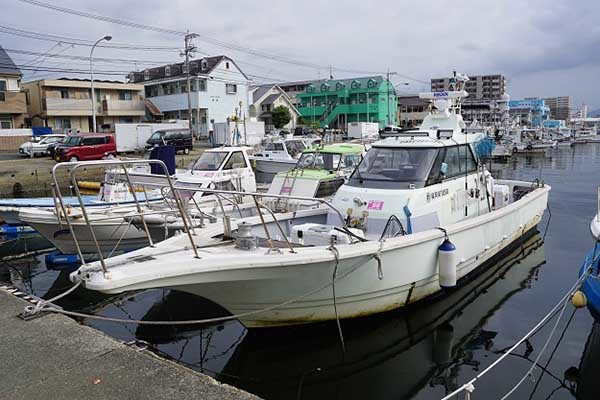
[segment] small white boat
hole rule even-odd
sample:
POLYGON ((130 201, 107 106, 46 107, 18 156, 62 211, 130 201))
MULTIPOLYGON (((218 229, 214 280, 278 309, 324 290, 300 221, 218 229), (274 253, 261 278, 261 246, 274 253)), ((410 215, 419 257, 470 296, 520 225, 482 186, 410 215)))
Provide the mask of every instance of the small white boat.
MULTIPOLYGON (((433 100, 435 107, 417 131, 403 132, 375 143, 350 178, 336 193, 331 203, 321 201, 323 205, 317 209, 248 218, 239 222, 236 242, 219 240, 218 232, 200 231, 198 247, 190 236, 177 235, 151 247, 83 266, 70 275, 73 281, 81 281, 86 288, 108 293, 151 288, 171 287, 210 299, 234 314, 248 327, 268 327, 364 316, 408 305, 463 282, 482 265, 536 226, 545 211, 550 187, 520 181, 494 180, 477 159, 474 146, 485 136, 480 133, 464 134, 465 125, 460 114, 460 99, 468 95, 461 91, 425 93, 421 97, 433 100)), ((251 194, 254 199, 265 195, 251 194)))
MULTIPOLYGON (((206 150, 198 159, 189 171, 177 176, 177 184, 181 189, 177 194, 190 202, 190 208, 198 206, 198 224, 202 224, 201 207, 213 207, 216 200, 215 195, 196 192, 192 195, 182 188, 188 187, 197 189, 208 188, 224 190, 256 191, 256 185, 248 154, 249 147, 223 147, 206 150)), ((99 246, 104 255, 111 254, 115 251, 129 251, 148 245, 149 241, 145 228, 137 226, 135 217, 138 213, 135 205, 130 202, 125 204, 98 207, 86 210, 99 246)), ((64 215, 58 208, 42 208, 35 207, 21 210, 18 218, 32 227, 45 237, 60 251, 65 254, 74 254, 78 252, 77 245, 84 254, 97 252, 97 248, 80 208, 76 207, 67 208, 69 220, 77 238, 77 243, 73 239, 64 215)), ((165 192, 167 198, 145 204, 144 210, 151 215, 144 217, 154 242, 159 241, 171 236, 183 227, 181 220, 174 217, 173 202, 169 200, 170 194, 165 192)), ((194 211, 190 217, 194 220, 194 211)))
POLYGON ((265 174, 270 177, 275 174, 288 170, 294 167, 303 151, 311 146, 317 139, 301 138, 292 138, 290 139, 280 140, 269 143, 267 143, 263 151, 254 154, 251 158, 257 173, 265 174))

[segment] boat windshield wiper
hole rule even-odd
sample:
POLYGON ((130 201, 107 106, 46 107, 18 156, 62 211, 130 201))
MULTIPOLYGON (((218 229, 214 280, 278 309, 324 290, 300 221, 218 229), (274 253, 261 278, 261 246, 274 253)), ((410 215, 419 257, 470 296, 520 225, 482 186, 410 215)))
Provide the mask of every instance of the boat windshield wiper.
POLYGON ((364 181, 364 180, 361 175, 359 170, 359 166, 357 166, 354 171, 355 175, 356 174, 360 184, 362 185, 364 181))

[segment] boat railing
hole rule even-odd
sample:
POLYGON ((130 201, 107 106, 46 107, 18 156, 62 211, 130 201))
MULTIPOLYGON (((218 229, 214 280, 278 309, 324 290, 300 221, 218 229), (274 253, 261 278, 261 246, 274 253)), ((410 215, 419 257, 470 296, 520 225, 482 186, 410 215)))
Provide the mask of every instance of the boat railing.
MULTIPOLYGON (((108 160, 77 162, 69 162, 59 163, 54 166, 52 170, 53 186, 53 193, 55 197, 55 207, 57 201, 73 239, 78 254, 82 263, 85 264, 85 259, 65 203, 57 177, 57 171, 67 169, 71 182, 71 186, 78 201, 82 215, 96 249, 103 272, 108 278, 109 274, 103 253, 98 241, 87 211, 77 183, 76 172, 83 166, 97 166, 101 167, 118 166, 122 168, 125 179, 128 185, 134 201, 137 212, 140 216, 145 233, 150 247, 154 246, 152 238, 145 220, 143 211, 134 186, 126 166, 145 164, 156 164, 161 168, 167 181, 167 185, 171 190, 172 193, 176 193, 174 186, 165 163, 160 160, 145 160, 108 160)), ((198 253, 192 235, 186 214, 181 200, 178 196, 174 196, 176 206, 180 214, 185 229, 196 257, 198 257, 198 253)), ((58 210, 57 208, 57 218, 60 219, 58 210)))
POLYGON ((600 222, 600 186, 598 186, 597 191, 597 211, 596 218, 597 222, 600 222))
MULTIPOLYGON (((110 276, 106 261, 93 228, 93 223, 102 221, 102 217, 91 220, 77 184, 76 172, 83 166, 97 166, 102 167, 117 166, 123 169, 123 177, 129 187, 132 196, 136 211, 119 216, 106 216, 106 220, 121 218, 125 218, 130 220, 134 217, 139 217, 150 248, 155 245, 144 217, 149 215, 178 213, 180 217, 195 257, 199 258, 198 247, 194 241, 193 219, 187 211, 192 202, 202 216, 207 216, 213 221, 215 217, 203 211, 192 194, 190 200, 184 205, 184 197, 179 193, 194 192, 201 192, 205 194, 214 194, 222 213, 224 235, 231 235, 230 219, 227 214, 223 205, 223 201, 231 202, 242 218, 243 214, 240 208, 229 196, 242 199, 247 196, 251 197, 262 225, 271 251, 279 251, 274 245, 267 224, 271 222, 266 220, 262 210, 266 210, 292 253, 295 252, 282 227, 276 213, 269 207, 262 203, 263 198, 270 198, 287 201, 294 200, 308 203, 318 203, 325 206, 338 216, 341 226, 346 228, 346 220, 341 212, 329 201, 325 199, 312 197, 227 190, 185 186, 179 186, 170 177, 166 166, 161 160, 110 160, 57 163, 52 170, 53 183, 52 188, 55 199, 55 211, 60 224, 64 221, 68 227, 82 263, 86 263, 81 247, 73 226, 73 217, 67 209, 57 178, 57 171, 66 169, 70 177, 71 185, 78 202, 81 214, 77 217, 83 217, 98 256, 101 267, 108 280, 110 276), (143 187, 147 184, 143 182, 133 182, 126 167, 138 164, 157 164, 164 171, 165 183, 147 183, 154 188, 159 188, 164 201, 169 205, 170 210, 162 211, 143 209, 141 202, 137 195, 134 185, 143 187)), ((148 199, 148 194, 142 202, 148 199)))

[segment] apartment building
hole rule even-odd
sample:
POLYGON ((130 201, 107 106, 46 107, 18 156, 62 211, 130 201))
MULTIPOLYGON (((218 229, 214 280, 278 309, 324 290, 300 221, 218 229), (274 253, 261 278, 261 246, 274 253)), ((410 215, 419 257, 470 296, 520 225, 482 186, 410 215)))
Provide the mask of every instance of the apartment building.
POLYGON ((569 121, 573 112, 573 98, 570 96, 560 96, 558 97, 544 98, 545 104, 550 108, 550 112, 553 119, 569 121))
POLYGON ((430 108, 430 101, 426 99, 422 99, 417 95, 398 96, 398 105, 397 109, 398 115, 398 124, 402 127, 415 127, 420 125, 425 117, 428 113, 430 108))
POLYGON ((19 69, 0 45, 0 129, 16 129, 24 127, 27 110, 26 97, 25 93, 21 90, 20 83, 22 75, 19 69))
POLYGON ((25 83, 21 86, 27 91, 29 98, 29 104, 28 108, 32 126, 47 126, 58 132, 75 131, 88 132, 92 130, 92 102, 96 110, 96 120, 97 130, 101 132, 113 131, 116 123, 140 123, 145 115, 145 108, 142 95, 143 85, 103 80, 94 80, 94 87, 95 99, 91 100, 91 87, 90 80, 84 79, 78 79, 60 78, 51 80, 44 79, 25 83))
POLYGON ((158 111, 164 119, 189 119, 188 110, 187 76, 190 75, 190 100, 192 112, 191 118, 194 134, 206 138, 214 123, 225 122, 234 116, 243 117, 248 114, 250 80, 230 57, 222 55, 190 61, 188 66, 183 63, 171 64, 130 73, 129 82, 144 85, 145 96, 149 106, 158 111))
POLYGON ((388 125, 396 125, 397 99, 393 85, 382 76, 372 76, 333 80, 322 80, 314 81, 306 85, 304 92, 296 94, 298 109, 304 121, 309 121, 322 127, 327 126, 331 128, 346 129, 348 123, 357 122, 377 122, 382 127, 388 125))
MULTIPOLYGON (((464 119, 468 121, 477 120, 487 124, 492 123, 497 117, 497 102, 502 100, 505 96, 506 92, 506 78, 501 74, 493 74, 489 75, 475 75, 469 76, 469 80, 465 84, 465 90, 470 94, 467 98, 463 100, 462 114, 464 119)), ((452 78, 448 77, 446 78, 437 78, 431 79, 431 91, 446 91, 451 90, 453 82, 452 78)))

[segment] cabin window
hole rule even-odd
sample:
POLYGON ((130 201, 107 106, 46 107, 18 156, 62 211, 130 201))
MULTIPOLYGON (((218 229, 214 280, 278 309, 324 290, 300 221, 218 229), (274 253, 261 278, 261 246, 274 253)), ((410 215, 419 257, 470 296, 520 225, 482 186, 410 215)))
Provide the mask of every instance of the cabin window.
POLYGON ((244 157, 242 152, 241 151, 237 151, 232 154, 229 159, 226 163, 223 170, 227 170, 237 168, 243 168, 247 167, 247 165, 244 157))
POLYGON ((473 173, 477 171, 477 164, 473 155, 468 145, 461 145, 459 146, 448 147, 445 149, 444 162, 448 165, 445 178, 451 178, 470 173, 473 173))
POLYGON ((289 141, 285 143, 285 144, 287 151, 290 156, 295 158, 296 156, 302 152, 305 148, 305 147, 302 142, 298 141, 289 141))
POLYGON ((298 166, 302 168, 313 168, 322 169, 326 170, 333 171, 337 170, 340 164, 341 156, 340 154, 327 153, 313 152, 303 153, 301 157, 298 162, 298 166))
POLYGON ((283 145, 282 143, 270 143, 265 147, 265 151, 282 151, 284 150, 283 145))
POLYGON ((368 152, 358 167, 352 175, 350 184, 353 186, 358 186, 382 188, 403 188, 399 183, 405 183, 423 186, 428 176, 437 154, 438 150, 434 148, 406 148, 384 147, 373 147, 368 152))
POLYGON ((204 152, 198 159, 193 166, 193 170, 204 170, 213 171, 218 170, 220 166, 226 157, 228 153, 226 152, 204 152))
POLYGON ((339 178, 320 182, 314 197, 317 198, 321 198, 330 196, 336 193, 336 192, 345 182, 344 178, 339 178))

